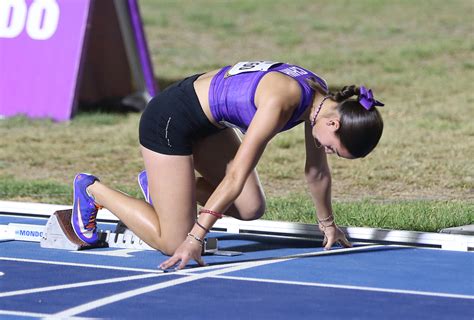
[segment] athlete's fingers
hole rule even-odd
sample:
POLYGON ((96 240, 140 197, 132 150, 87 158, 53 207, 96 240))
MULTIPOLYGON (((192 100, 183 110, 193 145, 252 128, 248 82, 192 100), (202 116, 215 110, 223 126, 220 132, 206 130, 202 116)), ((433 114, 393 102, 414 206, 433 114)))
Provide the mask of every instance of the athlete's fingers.
POLYGON ((195 260, 198 264, 200 266, 206 266, 206 264, 204 260, 203 260, 201 256, 195 259, 195 260))
POLYGON ((189 260, 189 258, 184 258, 186 259, 181 259, 181 260, 180 264, 176 267, 176 270, 180 270, 184 268, 187 264, 189 260))
POLYGON ((331 249, 331 248, 335 242, 336 238, 332 236, 327 238, 327 242, 324 249, 327 250, 331 249))
POLYGON ((322 244, 322 246, 325 247, 327 243, 327 237, 325 234, 322 244))
POLYGON ((344 236, 339 239, 339 242, 343 247, 348 248, 352 247, 352 244, 347 240, 348 239, 344 236))
POLYGON ((159 268, 163 270, 168 269, 177 264, 180 259, 180 258, 173 256, 172 257, 168 259, 164 262, 160 264, 159 268))

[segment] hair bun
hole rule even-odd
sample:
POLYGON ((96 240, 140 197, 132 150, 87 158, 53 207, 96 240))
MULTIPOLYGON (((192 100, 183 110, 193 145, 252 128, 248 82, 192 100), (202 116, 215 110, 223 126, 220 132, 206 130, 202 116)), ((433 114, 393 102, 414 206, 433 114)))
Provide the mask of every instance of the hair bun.
POLYGON ((357 86, 353 85, 349 86, 345 86, 339 91, 334 95, 334 99, 338 102, 341 102, 352 97, 352 96, 359 95, 359 89, 357 86))

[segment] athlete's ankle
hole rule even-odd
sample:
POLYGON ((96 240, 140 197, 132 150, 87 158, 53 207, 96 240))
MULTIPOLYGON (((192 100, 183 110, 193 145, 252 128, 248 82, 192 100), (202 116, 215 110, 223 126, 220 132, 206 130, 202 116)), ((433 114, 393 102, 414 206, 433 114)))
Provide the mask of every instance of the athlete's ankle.
POLYGON ((97 201, 94 192, 94 187, 98 182, 99 181, 94 181, 93 183, 86 187, 86 191, 87 195, 93 199, 94 203, 98 206, 100 206, 100 205, 97 201))

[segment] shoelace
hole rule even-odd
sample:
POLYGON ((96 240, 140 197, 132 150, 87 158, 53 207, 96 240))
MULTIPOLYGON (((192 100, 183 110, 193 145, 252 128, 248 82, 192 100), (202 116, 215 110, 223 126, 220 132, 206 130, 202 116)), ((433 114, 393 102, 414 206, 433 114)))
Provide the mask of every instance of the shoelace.
POLYGON ((95 213, 91 214, 89 218, 89 220, 86 226, 84 227, 87 229, 91 229, 95 228, 96 224, 96 219, 98 210, 103 208, 102 206, 95 204, 94 204, 96 209, 95 213))

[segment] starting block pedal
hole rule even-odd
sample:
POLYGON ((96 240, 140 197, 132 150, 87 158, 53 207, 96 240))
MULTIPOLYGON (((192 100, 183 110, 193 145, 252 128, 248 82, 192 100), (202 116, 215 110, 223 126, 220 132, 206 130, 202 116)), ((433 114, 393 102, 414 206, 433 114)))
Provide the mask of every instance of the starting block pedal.
POLYGON ((218 239, 216 238, 208 238, 204 239, 204 244, 202 248, 202 255, 210 255, 215 254, 218 250, 218 239))
POLYGON ((73 229, 71 222, 72 210, 64 210, 56 211, 49 219, 46 225, 43 237, 40 241, 41 248, 50 248, 70 250, 83 250, 87 249, 108 247, 107 242, 101 240, 97 243, 93 245, 84 242, 78 238, 73 229))
POLYGON ((225 256, 235 256, 240 255, 243 253, 241 252, 235 251, 231 251, 219 250, 218 245, 218 239, 216 238, 206 238, 204 241, 204 247, 203 245, 202 255, 206 255, 225 256))

